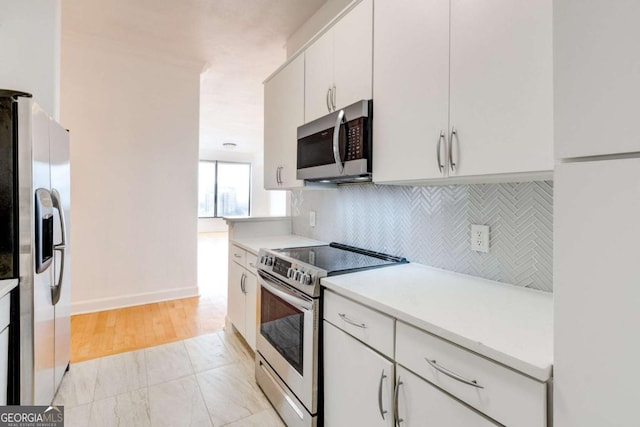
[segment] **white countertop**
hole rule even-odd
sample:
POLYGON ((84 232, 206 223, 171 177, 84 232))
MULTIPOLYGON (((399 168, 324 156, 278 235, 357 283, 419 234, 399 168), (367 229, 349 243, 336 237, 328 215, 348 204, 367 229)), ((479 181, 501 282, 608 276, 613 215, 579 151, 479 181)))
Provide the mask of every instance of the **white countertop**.
POLYGON ((249 238, 237 238, 232 241, 235 244, 252 253, 257 254, 260 248, 267 248, 271 249, 286 248, 311 246, 326 245, 326 242, 311 239, 296 235, 281 235, 279 236, 273 236, 249 238))
POLYGON ((551 377, 553 360, 553 298, 551 294, 411 263, 407 264, 323 278, 322 285, 342 295, 487 357, 541 381, 546 381, 551 377))
POLYGON ((5 280, 0 280, 0 297, 2 297, 8 293, 12 290, 19 284, 19 280, 17 279, 7 279, 5 280))
POLYGON ((274 221, 278 221, 290 219, 292 218, 288 216, 271 216, 263 217, 241 216, 236 217, 222 217, 227 223, 244 222, 253 222, 274 221))

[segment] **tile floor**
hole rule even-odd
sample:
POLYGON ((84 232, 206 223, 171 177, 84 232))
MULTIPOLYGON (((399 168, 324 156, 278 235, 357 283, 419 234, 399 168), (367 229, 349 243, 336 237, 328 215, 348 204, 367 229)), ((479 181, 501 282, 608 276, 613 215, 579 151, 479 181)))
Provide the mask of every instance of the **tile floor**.
POLYGON ((254 381, 252 353, 235 333, 218 332, 158 346, 72 364, 70 370, 64 377, 54 403, 65 406, 65 427, 129 426, 134 427, 153 426, 278 427, 284 426, 254 381))

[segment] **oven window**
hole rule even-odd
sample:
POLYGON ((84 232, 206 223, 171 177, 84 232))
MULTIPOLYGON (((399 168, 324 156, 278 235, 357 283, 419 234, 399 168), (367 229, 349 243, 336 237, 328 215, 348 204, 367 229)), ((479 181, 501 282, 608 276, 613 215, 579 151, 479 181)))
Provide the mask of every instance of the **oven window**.
POLYGON ((261 290, 261 307, 260 330, 261 335, 302 375, 303 373, 303 355, 304 313, 298 309, 263 288, 261 290))

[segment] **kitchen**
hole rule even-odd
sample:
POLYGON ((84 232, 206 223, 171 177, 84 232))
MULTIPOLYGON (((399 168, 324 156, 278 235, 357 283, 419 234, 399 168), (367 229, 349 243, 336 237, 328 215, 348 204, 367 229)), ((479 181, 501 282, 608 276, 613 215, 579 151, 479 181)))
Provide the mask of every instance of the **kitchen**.
MULTIPOLYGON (((629 330, 634 319, 637 275, 631 272, 639 229, 632 224, 638 213, 637 142, 631 137, 638 87, 633 78, 638 60, 633 54, 634 24, 640 10, 633 4, 567 0, 473 4, 461 0, 416 2, 404 9, 387 0, 362 0, 326 8, 290 39, 286 59, 272 66, 264 88, 264 163, 259 187, 253 182, 254 194, 286 189, 286 218, 252 209, 253 219, 229 219, 229 321, 255 353, 258 384, 288 425, 327 425, 412 424, 430 415, 436 425, 629 425, 635 423, 633 387, 639 371, 633 365, 640 351, 629 330), (260 351, 263 279, 269 275, 281 281, 317 284, 318 310, 318 353, 314 404, 307 403, 295 390, 296 374, 284 374, 260 351), (301 258, 261 250, 324 244, 334 242, 407 259, 410 263, 343 275, 312 271, 314 249, 301 258), (300 145, 317 119, 334 121, 315 130, 360 131, 360 151, 346 152, 339 137, 329 151, 335 173, 308 177, 300 167, 300 145), (365 166, 349 178, 374 183, 343 185, 348 164, 364 152, 365 166), (345 107, 372 99, 372 110, 355 116, 345 107), (354 366, 330 346, 360 355, 354 366), (365 359, 380 368, 365 378, 365 359), (379 335, 368 333, 373 325, 381 327, 379 335), (432 402, 415 405, 414 398, 432 402)), ((187 99, 197 97, 201 64, 183 62, 163 75, 132 48, 129 54, 141 68, 109 69, 117 55, 114 43, 69 32, 62 41, 81 73, 63 78, 58 94, 53 89, 49 110, 56 116, 56 95, 71 106, 67 117, 83 117, 83 110, 93 109, 105 118, 118 107, 107 82, 98 99, 87 99, 76 88, 109 76, 114 84, 138 72, 184 85, 162 86, 172 100, 166 111, 152 108, 154 80, 134 93, 130 102, 139 107, 139 123, 176 123, 174 117, 190 118, 169 131, 137 135, 135 123, 127 121, 83 146, 73 145, 73 132, 91 136, 90 124, 76 119, 71 126, 71 171, 88 179, 71 187, 84 197, 74 199, 74 248, 74 275, 97 286, 73 287, 72 306, 76 313, 98 310, 103 299, 122 306, 197 294, 194 244, 184 237, 195 235, 197 144, 176 146, 168 139, 197 141, 197 110, 187 99), (105 199, 113 202, 109 209, 95 210, 105 199), (119 262, 117 271, 106 266, 110 260, 119 262), (95 216, 75 216, 84 209, 95 216), (93 52, 97 43, 106 56, 93 52), (140 284, 132 294, 129 283, 140 284)))

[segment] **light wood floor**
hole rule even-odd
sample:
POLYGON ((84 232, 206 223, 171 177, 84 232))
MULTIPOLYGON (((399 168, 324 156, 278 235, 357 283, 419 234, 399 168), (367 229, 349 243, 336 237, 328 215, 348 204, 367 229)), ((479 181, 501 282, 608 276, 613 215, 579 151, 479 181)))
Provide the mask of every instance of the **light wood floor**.
POLYGON ((78 362, 95 358, 149 347, 222 330, 226 311, 228 246, 226 233, 209 233, 198 236, 198 282, 201 296, 72 316, 71 321, 71 363, 78 362))

